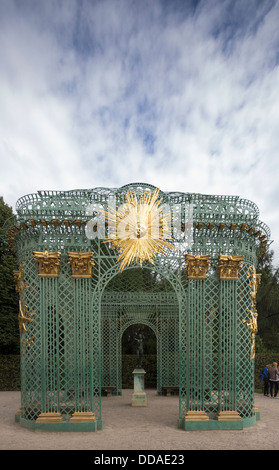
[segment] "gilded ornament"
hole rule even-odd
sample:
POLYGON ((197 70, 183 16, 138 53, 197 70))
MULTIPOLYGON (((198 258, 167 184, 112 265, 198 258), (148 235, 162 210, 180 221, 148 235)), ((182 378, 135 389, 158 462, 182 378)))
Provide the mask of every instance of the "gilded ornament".
POLYGON ((250 266, 247 272, 247 276, 249 280, 249 285, 251 288, 250 294, 252 299, 252 307, 250 310, 247 306, 246 311, 251 314, 249 320, 242 320, 252 332, 251 342, 252 342, 250 354, 250 360, 255 359, 255 336, 258 330, 257 325, 257 319, 258 315, 256 307, 256 298, 258 286, 261 280, 261 274, 256 274, 256 270, 254 266, 250 266))
POLYGON ((72 269, 72 277, 75 278, 91 278, 92 274, 92 266, 95 264, 93 260, 93 252, 68 252, 68 255, 69 259, 68 264, 70 264, 72 269))
POLYGON ((33 251, 33 253, 35 260, 38 264, 39 268, 39 274, 37 274, 41 277, 57 277, 59 276, 60 264, 60 252, 49 252, 46 250, 42 252, 33 251))
POLYGON ((174 247, 169 241, 171 238, 171 214, 164 214, 161 205, 162 200, 158 198, 159 194, 159 188, 153 192, 145 192, 142 196, 138 198, 137 194, 132 191, 128 191, 125 196, 127 201, 116 210, 110 207, 104 214, 107 221, 112 229, 110 235, 105 239, 104 243, 109 243, 120 252, 117 262, 121 262, 119 270, 120 272, 134 261, 139 261, 141 267, 144 262, 149 262, 154 265, 154 257, 159 253, 166 254, 166 249, 173 249, 174 247))
POLYGON ((219 270, 219 278, 223 280, 238 280, 239 270, 242 267, 243 255, 219 255, 218 272, 219 270))
POLYGON ((206 279, 207 270, 210 264, 210 255, 202 255, 198 254, 194 255, 190 254, 186 254, 185 257, 185 264, 187 272, 187 275, 189 279, 206 279))
POLYGON ((28 308, 24 302, 24 290, 28 288, 28 284, 24 278, 23 267, 23 263, 21 263, 18 271, 13 271, 14 277, 16 284, 16 290, 19 294, 19 313, 18 318, 20 335, 21 349, 23 353, 30 345, 33 341, 33 337, 26 337, 27 332, 26 323, 33 322, 33 316, 35 315, 34 311, 29 312, 28 308))

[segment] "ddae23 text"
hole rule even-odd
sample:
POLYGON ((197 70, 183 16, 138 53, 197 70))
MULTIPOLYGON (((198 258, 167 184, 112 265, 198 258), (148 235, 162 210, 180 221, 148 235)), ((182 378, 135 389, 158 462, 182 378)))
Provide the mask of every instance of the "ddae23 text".
POLYGON ((138 463, 139 465, 144 464, 172 464, 176 465, 183 464, 185 463, 184 459, 184 455, 180 454, 176 455, 177 454, 160 454, 156 455, 150 454, 139 454, 138 457, 138 463))

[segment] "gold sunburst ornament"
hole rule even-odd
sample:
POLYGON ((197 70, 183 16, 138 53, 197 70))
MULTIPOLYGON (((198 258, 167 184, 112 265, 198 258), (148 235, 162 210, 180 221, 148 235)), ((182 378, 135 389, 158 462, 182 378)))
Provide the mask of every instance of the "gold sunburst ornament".
POLYGON ((165 254, 167 249, 173 249, 174 247, 169 241, 171 238, 171 217, 170 213, 164 214, 162 204, 162 199, 158 198, 159 194, 159 188, 152 192, 145 192, 141 197, 132 191, 128 191, 125 196, 127 201, 121 206, 117 210, 111 207, 105 212, 105 216, 110 228, 110 232, 104 242, 109 243, 120 252, 117 262, 121 262, 119 270, 120 272, 134 261, 139 261, 140 265, 147 261, 154 265, 154 257, 159 253, 165 254))

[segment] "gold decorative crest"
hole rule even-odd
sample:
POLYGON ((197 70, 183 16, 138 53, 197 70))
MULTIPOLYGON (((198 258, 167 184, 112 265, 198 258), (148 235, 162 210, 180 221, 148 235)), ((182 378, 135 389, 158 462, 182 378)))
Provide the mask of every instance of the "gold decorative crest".
POLYGON ((185 264, 187 271, 187 275, 189 279, 206 279, 207 270, 209 266, 210 262, 210 255, 199 255, 201 254, 194 255, 190 254, 186 254, 185 257, 185 264))
POLYGON ((92 266, 95 264, 93 260, 93 252, 68 252, 69 260, 68 264, 70 264, 72 268, 72 277, 75 278, 91 278, 92 274, 92 266))
POLYGON ((46 251, 42 252, 33 251, 33 254, 35 259, 39 266, 39 276, 42 277, 58 277, 59 275, 60 263, 60 253, 58 252, 50 252, 46 251))
POLYGON ((219 275, 220 279, 225 280, 237 280, 238 278, 239 269, 242 267, 243 255, 219 255, 219 261, 218 265, 219 275))
POLYGON ((174 247, 169 241, 171 238, 170 214, 164 214, 161 205, 161 199, 158 199, 159 189, 155 189, 154 193, 150 192, 146 192, 138 199, 137 195, 132 191, 126 192, 126 202, 116 210, 110 207, 105 213, 105 217, 112 229, 105 241, 111 243, 120 253, 117 262, 121 262, 119 271, 123 271, 123 269, 134 261, 139 261, 141 266, 147 261, 154 265, 154 256, 159 253, 165 253, 166 248, 173 249, 174 247))

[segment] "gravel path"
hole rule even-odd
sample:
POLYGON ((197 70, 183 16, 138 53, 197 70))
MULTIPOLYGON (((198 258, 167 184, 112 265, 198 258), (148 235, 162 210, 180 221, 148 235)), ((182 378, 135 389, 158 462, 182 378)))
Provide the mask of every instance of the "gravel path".
POLYGON ((34 431, 22 427, 19 423, 15 423, 14 416, 20 405, 20 392, 14 392, 0 391, 0 450, 7 450, 149 450, 277 450, 278 446, 279 426, 279 399, 267 398, 260 394, 255 394, 255 403, 261 414, 261 419, 257 421, 255 425, 242 430, 226 431, 185 431, 177 428, 178 408, 179 401, 177 396, 168 397, 156 396, 155 390, 147 390, 147 407, 136 408, 131 406, 132 390, 123 390, 123 395, 119 397, 102 397, 103 430, 89 433, 83 432, 56 432, 34 431))

